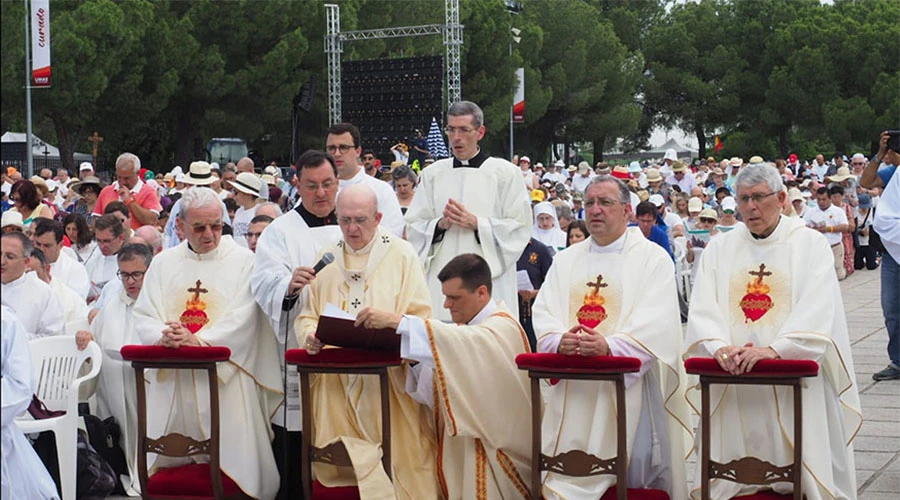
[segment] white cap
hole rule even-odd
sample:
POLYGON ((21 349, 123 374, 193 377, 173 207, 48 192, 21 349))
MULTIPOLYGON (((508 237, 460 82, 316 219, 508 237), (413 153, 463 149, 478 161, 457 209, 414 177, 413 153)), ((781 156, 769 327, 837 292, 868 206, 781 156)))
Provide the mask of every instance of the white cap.
POLYGON ((557 160, 554 164, 555 167, 565 167, 565 162, 564 162, 561 160, 557 160))
POLYGON ((79 171, 92 170, 93 170, 93 165, 89 162, 82 162, 79 167, 79 171))
POLYGON ((723 211, 729 211, 734 212, 736 208, 736 202, 734 198, 730 196, 723 198, 721 206, 723 211))
POLYGON ((265 166, 264 173, 267 174, 275 176, 279 175, 278 169, 277 167, 270 165, 266 167, 265 166))
POLYGON ((670 148, 666 150, 663 160, 677 160, 677 154, 675 150, 670 148))
POLYGON ((527 156, 523 156, 520 158, 520 162, 525 161, 523 162, 528 162, 530 165, 531 161, 530 158, 527 156))
POLYGON ((665 204, 664 199, 661 194, 654 194, 649 197, 648 201, 658 208, 665 204))

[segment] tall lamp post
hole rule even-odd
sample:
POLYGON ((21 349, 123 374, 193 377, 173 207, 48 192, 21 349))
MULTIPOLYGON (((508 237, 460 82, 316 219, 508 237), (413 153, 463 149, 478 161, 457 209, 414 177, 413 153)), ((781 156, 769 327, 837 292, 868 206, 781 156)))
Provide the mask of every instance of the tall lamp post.
MULTIPOLYGON (((513 90, 513 98, 510 106, 509 123, 509 129, 510 133, 509 140, 509 157, 511 162, 514 156, 514 116, 515 94, 515 87, 513 90)), ((510 30, 512 34, 509 44, 509 52, 510 60, 512 60, 513 50, 513 41, 517 44, 522 40, 520 36, 521 30, 511 26, 510 30)))

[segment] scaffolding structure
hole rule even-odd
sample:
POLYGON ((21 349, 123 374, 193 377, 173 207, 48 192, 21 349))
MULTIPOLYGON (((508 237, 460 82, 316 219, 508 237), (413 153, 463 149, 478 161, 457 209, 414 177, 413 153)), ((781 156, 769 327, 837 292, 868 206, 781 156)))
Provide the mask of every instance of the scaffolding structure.
POLYGON ((328 69, 329 125, 342 122, 341 69, 341 57, 344 42, 364 40, 415 36, 442 35, 445 52, 446 79, 444 92, 445 100, 448 106, 461 100, 461 46, 463 42, 462 27, 459 23, 459 0, 445 0, 445 24, 436 24, 405 27, 384 28, 341 32, 339 6, 335 4, 326 4, 326 24, 325 47, 328 69))

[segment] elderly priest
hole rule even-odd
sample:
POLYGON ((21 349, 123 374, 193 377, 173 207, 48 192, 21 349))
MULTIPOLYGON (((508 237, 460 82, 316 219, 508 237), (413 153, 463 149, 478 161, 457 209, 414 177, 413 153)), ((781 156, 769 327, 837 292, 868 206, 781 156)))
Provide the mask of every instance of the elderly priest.
MULTIPOLYGON (((145 275, 143 287, 134 308, 134 325, 141 342, 176 348, 183 346, 225 346, 231 349, 230 362, 218 364, 221 435, 221 469, 247 494, 255 498, 273 499, 279 488, 279 478, 271 446, 272 432, 269 421, 283 399, 275 338, 268 321, 251 294, 250 282, 254 253, 237 245, 232 238, 222 236, 223 214, 218 196, 211 189, 191 189, 184 193, 177 224, 185 239, 181 244, 159 254, 152 262, 145 275)), ((159 435, 169 432, 179 432, 186 435, 209 435, 208 381, 205 375, 182 371, 159 370, 150 380, 148 391, 148 435, 159 435)), ((157 468, 184 464, 158 455, 150 467, 157 468)))
POLYGON ((528 340, 523 330, 504 304, 496 302, 491 297, 492 281, 490 268, 483 257, 470 253, 453 258, 438 274, 445 300, 444 307, 448 309, 455 325, 368 308, 360 313, 356 322, 370 328, 392 328, 401 336, 401 356, 419 364, 411 368, 406 388, 416 399, 433 408, 439 428, 439 478, 446 499, 490 498, 516 498, 527 493, 527 482, 531 474, 529 434, 531 430, 529 384, 527 374, 516 367, 514 360, 518 354, 530 352, 528 340))
MULTIPOLYGON (((857 498, 857 491, 852 441, 860 428, 862 420, 844 309, 829 244, 820 232, 807 228, 800 219, 781 216, 781 207, 786 197, 781 176, 776 169, 761 163, 744 167, 735 179, 738 206, 746 225, 712 239, 702 256, 691 302, 686 341, 686 357, 714 357, 722 368, 735 375, 751 372, 760 359, 804 359, 817 361, 821 367, 817 377, 805 379, 803 391, 804 421, 802 492, 808 500, 857 498)), ((712 385, 710 389, 712 414, 710 424, 713 437, 710 450, 712 459, 722 463, 749 455, 779 466, 793 462, 793 400, 788 387, 712 385)), ((711 498, 727 498, 750 494, 761 488, 715 479, 710 486, 711 498)), ((791 483, 774 483, 775 492, 790 494, 791 483)), ((687 392, 696 408, 700 408, 698 390, 687 392)))
MULTIPOLYGON (((308 299, 295 323, 297 342, 315 356, 324 345, 314 334, 328 303, 354 316, 368 306, 395 313, 430 317, 431 311, 424 273, 416 254, 408 243, 378 227, 381 219, 375 192, 363 183, 345 188, 337 198, 337 216, 343 239, 325 250, 333 253, 335 262, 320 271, 309 285, 308 299)), ((377 378, 370 375, 319 375, 313 378, 311 410, 315 427, 314 446, 322 447, 338 439, 342 440, 359 470, 354 471, 319 463, 314 464, 315 475, 324 486, 331 487, 358 484, 355 474, 364 475, 360 462, 364 454, 381 455, 370 448, 380 445, 381 435, 380 414, 380 390, 377 378)), ((359 482, 362 498, 430 499, 439 497, 435 462, 436 448, 431 413, 427 407, 416 402, 405 392, 408 365, 389 368, 392 442, 391 454, 394 484, 392 488, 379 463, 373 473, 366 477, 376 484, 359 482)))

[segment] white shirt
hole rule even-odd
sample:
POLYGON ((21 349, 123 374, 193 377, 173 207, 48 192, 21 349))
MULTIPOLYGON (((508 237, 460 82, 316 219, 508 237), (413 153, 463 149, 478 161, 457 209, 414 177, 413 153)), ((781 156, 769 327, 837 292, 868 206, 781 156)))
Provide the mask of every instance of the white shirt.
POLYGON ((589 171, 589 175, 586 177, 580 174, 577 174, 572 177, 572 188, 577 192, 583 193, 591 181, 595 176, 592 172, 589 171))
POLYGON ((260 206, 258 204, 249 209, 245 209, 244 207, 239 207, 235 214, 232 226, 233 230, 233 237, 236 243, 244 248, 248 248, 248 244, 245 236, 249 229, 250 221, 255 217, 257 209, 260 206))
POLYGON ((382 215, 381 226, 391 233, 402 238, 405 226, 403 215, 400 209, 399 203, 393 190, 387 183, 366 174, 364 169, 360 168, 354 177, 350 179, 340 179, 339 184, 339 192, 349 186, 361 183, 367 185, 372 188, 376 195, 378 204, 378 210, 382 215))
POLYGON ((63 306, 60 300, 48 284, 40 280, 34 272, 26 272, 19 278, 9 283, 0 285, 0 293, 2 304, 11 308, 25 327, 30 339, 65 334, 65 322, 63 306))
MULTIPOLYGON (((845 224, 848 224, 848 220, 843 209, 831 204, 827 210, 824 211, 817 205, 808 209, 804 214, 803 218, 807 226, 814 228, 827 227, 832 227, 845 224)), ((842 237, 842 233, 838 232, 824 232, 823 234, 830 245, 833 246, 841 243, 842 237)))
POLYGON ((51 264, 51 276, 54 281, 58 280, 67 285, 74 291, 85 301, 90 290, 91 283, 85 266, 71 257, 65 252, 60 252, 56 262, 51 264))

